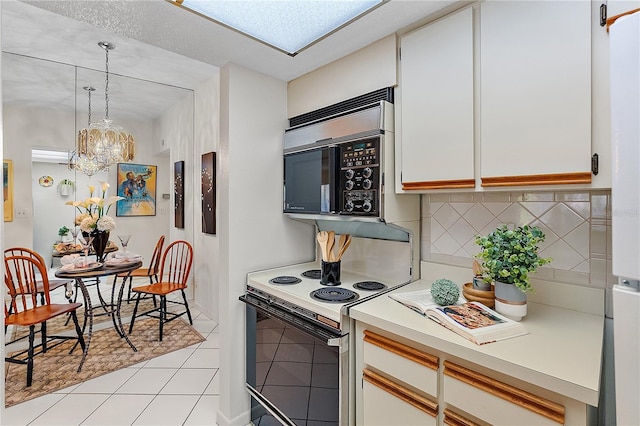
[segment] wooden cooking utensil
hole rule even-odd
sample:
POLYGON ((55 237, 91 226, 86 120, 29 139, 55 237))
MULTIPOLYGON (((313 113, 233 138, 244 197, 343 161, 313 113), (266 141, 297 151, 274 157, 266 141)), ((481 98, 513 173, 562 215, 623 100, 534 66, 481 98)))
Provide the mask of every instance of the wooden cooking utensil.
POLYGON ((480 264, 476 259, 475 261, 474 259, 472 268, 474 276, 482 276, 482 269, 480 264))
POLYGON ((317 235, 317 240, 320 246, 320 247, 322 254, 322 260, 327 261, 328 261, 327 245, 328 237, 328 232, 326 231, 320 231, 317 235))
POLYGON ((340 260, 344 253, 351 243, 351 235, 347 234, 344 234, 340 236, 338 253, 336 257, 336 261, 340 260))
POLYGON ((335 232, 333 231, 328 231, 328 240, 326 244, 327 255, 328 257, 328 261, 332 262, 336 260, 334 255, 333 250, 335 243, 335 232))

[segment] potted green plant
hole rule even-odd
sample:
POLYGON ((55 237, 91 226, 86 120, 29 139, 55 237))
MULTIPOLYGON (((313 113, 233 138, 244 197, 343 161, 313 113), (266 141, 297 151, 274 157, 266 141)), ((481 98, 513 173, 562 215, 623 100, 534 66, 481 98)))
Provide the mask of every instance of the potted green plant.
POLYGON ((58 234, 60 238, 60 240, 61 242, 66 235, 67 237, 67 235, 70 230, 68 227, 64 226, 63 226, 58 230, 58 234))
POLYGON ((480 259, 484 280, 495 284, 496 311, 517 320, 526 315, 526 293, 533 291, 529 274, 536 271, 540 266, 550 263, 552 259, 540 257, 539 252, 539 244, 544 241, 545 235, 538 227, 526 225, 513 228, 503 225, 486 236, 477 236, 475 242, 482 248, 475 258, 480 259))
POLYGON ((66 179, 62 179, 58 185, 59 192, 61 196, 67 196, 74 192, 75 185, 73 181, 65 178, 66 179))

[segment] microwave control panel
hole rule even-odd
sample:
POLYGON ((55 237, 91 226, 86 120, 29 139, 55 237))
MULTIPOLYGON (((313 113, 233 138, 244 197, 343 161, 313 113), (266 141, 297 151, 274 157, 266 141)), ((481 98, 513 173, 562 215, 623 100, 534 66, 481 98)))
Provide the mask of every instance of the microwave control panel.
POLYGON ((341 163, 340 168, 341 179, 340 180, 342 208, 342 214, 379 215, 380 173, 380 159, 381 153, 380 138, 369 138, 367 139, 347 142, 340 144, 341 163))

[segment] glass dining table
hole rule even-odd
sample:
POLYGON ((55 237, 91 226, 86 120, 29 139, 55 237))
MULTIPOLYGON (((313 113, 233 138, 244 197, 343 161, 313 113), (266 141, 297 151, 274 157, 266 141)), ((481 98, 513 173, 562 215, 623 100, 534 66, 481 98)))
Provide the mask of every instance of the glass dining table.
POLYGON ((101 265, 99 267, 74 270, 67 270, 59 269, 55 272, 55 276, 59 278, 72 279, 76 280, 76 288, 79 288, 82 293, 84 301, 84 319, 82 327, 82 332, 88 331, 85 338, 85 346, 80 364, 77 371, 80 372, 87 356, 89 351, 93 329, 94 317, 107 315, 110 316, 115 330, 122 337, 134 351, 138 351, 128 337, 122 322, 120 311, 121 303, 126 280, 121 280, 119 287, 116 279, 112 285, 110 299, 105 299, 100 290, 100 284, 96 285, 98 301, 92 301, 91 295, 84 280, 98 280, 103 277, 113 276, 119 274, 128 274, 142 266, 142 260, 125 264, 101 265))

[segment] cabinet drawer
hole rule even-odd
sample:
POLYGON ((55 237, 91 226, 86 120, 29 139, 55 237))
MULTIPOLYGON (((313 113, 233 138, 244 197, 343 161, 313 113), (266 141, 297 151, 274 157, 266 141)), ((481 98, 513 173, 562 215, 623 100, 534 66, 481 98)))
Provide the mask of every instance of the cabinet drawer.
POLYGON ((373 367, 432 396, 437 396, 438 385, 438 357, 432 355, 377 334, 368 330, 364 330, 363 360, 365 365, 373 367))
POLYGON ((448 408, 444 409, 444 419, 443 424, 449 426, 480 426, 473 421, 468 419, 462 415, 448 408))
POLYGON ((445 402, 458 408, 494 425, 511 425, 516 424, 539 425, 550 425, 565 424, 565 408, 561 405, 476 372, 445 360, 444 365, 443 393, 445 402))
POLYGON ((436 402, 431 401, 412 391, 372 371, 365 369, 363 373, 363 386, 364 424, 369 425, 436 425, 438 408, 436 402))

